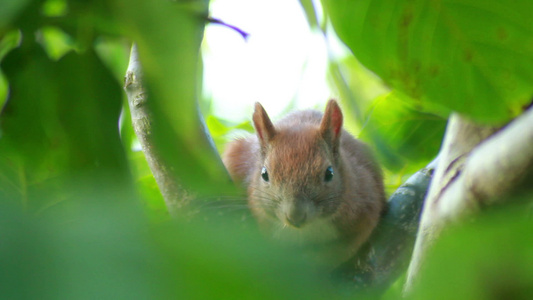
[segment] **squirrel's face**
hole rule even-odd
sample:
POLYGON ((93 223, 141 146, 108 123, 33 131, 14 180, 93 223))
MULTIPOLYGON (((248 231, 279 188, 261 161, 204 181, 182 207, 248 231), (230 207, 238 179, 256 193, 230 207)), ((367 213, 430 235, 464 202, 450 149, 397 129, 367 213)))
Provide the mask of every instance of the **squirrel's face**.
POLYGON ((262 106, 256 103, 253 119, 260 149, 260 160, 256 170, 252 175, 251 194, 254 204, 258 206, 252 209, 265 211, 263 215, 269 215, 279 220, 285 225, 300 228, 326 219, 336 212, 341 204, 342 186, 342 169, 339 169, 339 145, 342 126, 342 113, 336 102, 330 100, 319 124, 311 122, 298 122, 290 126, 275 127, 262 106))
POLYGON ((266 214, 277 219, 285 225, 297 228, 301 228, 318 220, 326 219, 337 211, 341 200, 342 188, 341 171, 338 167, 336 156, 315 128, 301 129, 281 132, 271 140, 263 156, 262 162, 259 166, 254 179, 256 183, 256 190, 252 191, 258 200, 258 205, 264 210, 266 214))

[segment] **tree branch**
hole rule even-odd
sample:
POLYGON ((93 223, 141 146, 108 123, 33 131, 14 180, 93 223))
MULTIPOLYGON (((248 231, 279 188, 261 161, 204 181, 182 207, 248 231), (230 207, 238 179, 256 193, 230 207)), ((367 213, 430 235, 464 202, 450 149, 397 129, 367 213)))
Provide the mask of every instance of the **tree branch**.
POLYGON ((354 259, 337 269, 334 275, 344 281, 348 281, 356 288, 370 289, 379 292, 384 292, 398 277, 407 267, 415 239, 418 226, 421 208, 432 176, 435 164, 432 162, 425 168, 414 174, 391 195, 388 202, 388 209, 370 238, 367 244, 368 249, 360 251, 354 259))
POLYGON ((140 143, 148 164, 160 191, 165 201, 166 207, 171 215, 176 215, 183 203, 188 202, 188 199, 177 201, 182 197, 189 194, 177 184, 178 181, 168 169, 163 162, 159 153, 156 149, 152 134, 152 116, 147 106, 147 95, 143 83, 143 75, 138 52, 137 45, 134 44, 131 49, 129 64, 125 77, 125 81, 124 88, 126 92, 132 120, 132 124, 136 135, 140 143))
POLYGON ((425 203, 420 226, 404 290, 408 293, 412 288, 422 264, 427 251, 433 244, 444 227, 451 223, 477 211, 483 204, 492 204, 498 201, 505 201, 500 196, 510 193, 515 187, 519 185, 524 175, 532 169, 533 161, 533 109, 530 109, 495 134, 496 128, 476 125, 455 114, 450 119, 440 156, 441 160, 438 166, 425 203))

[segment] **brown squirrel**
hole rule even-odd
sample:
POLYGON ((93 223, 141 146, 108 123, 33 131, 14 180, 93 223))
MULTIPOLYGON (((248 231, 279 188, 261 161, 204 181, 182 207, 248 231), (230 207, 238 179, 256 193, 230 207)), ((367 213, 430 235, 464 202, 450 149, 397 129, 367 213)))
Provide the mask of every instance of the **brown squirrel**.
POLYGON ((311 110, 299 111, 289 114, 274 125, 261 105, 256 102, 253 120, 257 135, 234 140, 228 144, 223 156, 224 163, 233 179, 247 187, 249 206, 262 228, 275 237, 314 249, 313 255, 321 262, 334 267, 352 257, 367 239, 377 224, 386 204, 381 171, 370 152, 368 146, 353 137, 342 128, 343 116, 340 108, 335 100, 329 100, 324 114, 311 110))

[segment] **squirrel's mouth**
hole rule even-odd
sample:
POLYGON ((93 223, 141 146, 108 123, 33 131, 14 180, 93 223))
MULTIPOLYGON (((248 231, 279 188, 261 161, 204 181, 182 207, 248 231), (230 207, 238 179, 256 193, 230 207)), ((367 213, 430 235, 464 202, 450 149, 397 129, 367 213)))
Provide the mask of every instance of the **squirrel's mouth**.
POLYGON ((339 239, 339 233, 334 225, 330 220, 313 218, 311 216, 307 216, 305 221, 297 227, 284 220, 277 219, 277 225, 273 231, 273 237, 278 240, 285 242, 291 245, 300 245, 305 246, 322 245, 334 242, 339 239))
POLYGON ((304 226, 306 224, 307 216, 304 212, 303 214, 293 215, 291 215, 287 214, 284 219, 284 223, 295 228, 300 228, 304 226))

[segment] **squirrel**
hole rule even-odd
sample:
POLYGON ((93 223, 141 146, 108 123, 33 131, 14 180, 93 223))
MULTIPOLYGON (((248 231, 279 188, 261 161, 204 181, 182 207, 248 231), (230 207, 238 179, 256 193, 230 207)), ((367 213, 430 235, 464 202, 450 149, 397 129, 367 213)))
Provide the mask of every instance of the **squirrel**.
POLYGON ((253 118, 256 135, 236 139, 228 143, 223 154, 223 161, 233 180, 245 186, 248 196, 248 204, 260 227, 273 237, 298 245, 312 248, 312 255, 320 263, 335 267, 351 258, 370 236, 386 206, 385 194, 381 169, 372 155, 368 146, 355 138, 342 128, 343 116, 340 108, 335 100, 329 100, 324 113, 312 110, 296 111, 286 116, 274 125, 260 103, 256 103, 253 118))

